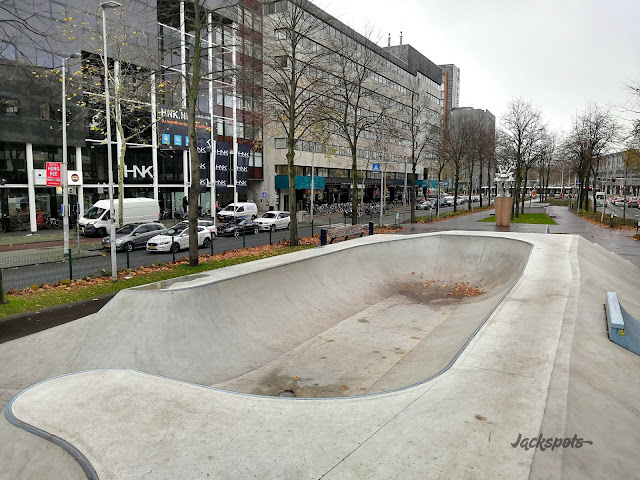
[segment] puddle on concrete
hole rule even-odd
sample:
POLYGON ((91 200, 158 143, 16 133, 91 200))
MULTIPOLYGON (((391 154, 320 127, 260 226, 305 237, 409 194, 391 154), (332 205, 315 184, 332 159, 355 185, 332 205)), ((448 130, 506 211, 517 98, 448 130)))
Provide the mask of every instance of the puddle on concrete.
POLYGON ((194 274, 182 277, 178 277, 173 279, 164 280, 154 283, 138 287, 135 289, 148 290, 161 290, 166 289, 172 285, 178 283, 191 281, 206 277, 206 274, 194 274))

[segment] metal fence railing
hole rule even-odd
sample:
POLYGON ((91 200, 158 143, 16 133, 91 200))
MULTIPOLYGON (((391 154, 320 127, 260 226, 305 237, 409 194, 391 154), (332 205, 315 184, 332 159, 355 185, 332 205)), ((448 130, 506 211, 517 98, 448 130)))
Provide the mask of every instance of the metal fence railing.
MULTIPOLYGON (((70 255, 64 256, 61 243, 55 246, 43 248, 29 248, 23 244, 24 249, 0 252, 0 267, 4 281, 5 291, 28 288, 35 285, 52 284, 69 279, 76 279, 85 277, 111 274, 111 264, 110 253, 99 249, 99 240, 93 239, 91 243, 72 243, 70 255)), ((279 230, 275 232, 261 232, 256 235, 248 234, 237 237, 217 237, 209 248, 200 248, 200 254, 214 253, 279 242, 289 239, 290 234, 288 230, 279 230)), ((144 248, 130 253, 122 252, 117 253, 117 269, 135 268, 161 262, 171 262, 188 256, 188 251, 184 250, 174 253, 147 252, 144 248)), ((313 222, 299 224, 298 233, 301 238, 319 234, 321 228, 329 228, 338 224, 351 224, 351 218, 341 214, 330 216, 316 215, 313 222)), ((401 208, 384 215, 383 221, 385 225, 399 224, 410 218, 408 210, 404 213, 401 208)), ((366 225, 370 222, 379 225, 379 213, 360 215, 359 223, 366 225)), ((435 211, 416 211, 417 216, 435 216, 435 211)))

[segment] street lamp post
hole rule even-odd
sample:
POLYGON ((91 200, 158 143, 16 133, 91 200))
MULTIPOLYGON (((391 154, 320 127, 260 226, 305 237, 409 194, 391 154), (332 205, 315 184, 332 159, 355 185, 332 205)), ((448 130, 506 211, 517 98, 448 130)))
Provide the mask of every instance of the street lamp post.
POLYGON ((68 57, 62 59, 62 152, 63 162, 61 176, 62 174, 63 200, 63 249, 65 257, 69 254, 69 209, 68 199, 67 146, 67 132, 66 97, 66 61, 73 58, 79 58, 82 56, 78 53, 74 53, 68 57))
POLYGON ((107 146, 108 166, 108 190, 109 194, 110 226, 111 263, 112 275, 112 280, 117 282, 117 264, 116 253, 115 230, 115 214, 113 194, 113 175, 111 135, 109 91, 108 80, 108 62, 106 32, 106 9, 121 7, 121 4, 112 0, 100 3, 99 7, 102 11, 103 43, 104 74, 105 84, 105 98, 107 146))

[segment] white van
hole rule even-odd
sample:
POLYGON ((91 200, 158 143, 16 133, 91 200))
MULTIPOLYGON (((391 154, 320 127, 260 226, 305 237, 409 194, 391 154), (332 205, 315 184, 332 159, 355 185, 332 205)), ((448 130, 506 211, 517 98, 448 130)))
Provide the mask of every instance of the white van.
POLYGON ((231 203, 218 213, 217 216, 218 220, 225 222, 235 217, 239 218, 252 219, 252 220, 256 218, 258 214, 257 205, 253 202, 240 202, 236 203, 231 203))
MULTIPOLYGON (((82 233, 87 236, 92 236, 96 235, 102 237, 108 235, 109 225, 109 200, 100 200, 85 212, 79 221, 79 226, 82 233)), ((159 205, 157 200, 146 198, 125 198, 123 201, 123 223, 148 222, 154 222, 159 220, 159 205)), ((119 200, 114 198, 114 207, 116 220, 118 224, 119 200)))
POLYGON ((596 192, 596 207, 600 207, 606 205, 606 196, 605 192, 596 192))

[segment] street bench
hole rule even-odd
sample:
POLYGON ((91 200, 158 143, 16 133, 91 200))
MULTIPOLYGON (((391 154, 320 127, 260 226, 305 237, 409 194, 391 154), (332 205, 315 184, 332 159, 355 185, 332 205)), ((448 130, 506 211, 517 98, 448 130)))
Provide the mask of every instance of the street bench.
POLYGON ((344 237, 344 240, 347 240, 349 236, 354 235, 363 236, 365 232, 365 225, 342 225, 333 227, 327 230, 327 234, 330 239, 329 243, 333 243, 335 239, 344 237))

